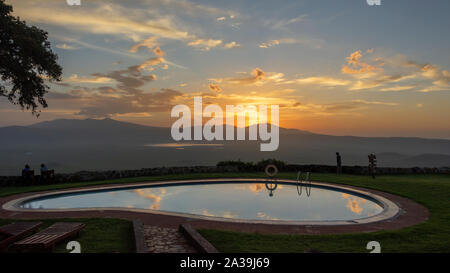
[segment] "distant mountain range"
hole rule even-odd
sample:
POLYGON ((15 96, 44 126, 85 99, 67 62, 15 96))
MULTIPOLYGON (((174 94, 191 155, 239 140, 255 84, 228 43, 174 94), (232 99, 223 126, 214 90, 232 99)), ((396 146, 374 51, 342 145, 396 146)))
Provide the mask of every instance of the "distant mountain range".
MULTIPOLYGON (((300 130, 280 128, 280 145, 278 150, 273 152, 260 152, 260 141, 233 141, 215 142, 216 146, 189 146, 159 145, 173 143, 169 128, 144 126, 110 119, 88 119, 82 120, 61 119, 39 123, 29 126, 0 127, 0 175, 17 175, 26 162, 36 169, 41 162, 45 162, 49 167, 61 172, 70 172, 83 170, 130 169, 163 166, 215 165, 219 160, 236 160, 255 161, 265 158, 275 158, 296 164, 335 164, 335 152, 341 152, 344 165, 367 165, 367 154, 376 153, 380 166, 405 167, 435 167, 450 166, 450 140, 403 137, 363 137, 323 135, 300 130)), ((196 142, 205 144, 209 142, 196 142)))

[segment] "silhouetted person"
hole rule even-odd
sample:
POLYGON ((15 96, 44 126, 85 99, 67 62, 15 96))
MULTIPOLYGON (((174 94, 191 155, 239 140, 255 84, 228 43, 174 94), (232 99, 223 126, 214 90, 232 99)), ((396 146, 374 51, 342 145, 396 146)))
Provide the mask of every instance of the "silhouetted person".
POLYGON ((22 171, 22 173, 25 173, 31 171, 31 169, 29 165, 27 163, 22 171))
POLYGON ((53 177, 54 175, 54 170, 48 170, 48 169, 45 164, 42 163, 41 166, 40 170, 41 174, 41 178, 46 181, 53 177))
POLYGON ((368 154, 369 164, 369 170, 371 174, 373 179, 375 179, 376 168, 377 162, 376 156, 372 153, 369 156, 368 154))
POLYGON ((337 168, 337 174, 340 174, 342 171, 342 159, 340 154, 338 153, 340 152, 336 152, 337 168))
POLYGON ((40 169, 41 175, 44 175, 48 170, 46 166, 44 165, 46 164, 41 164, 41 168, 40 169))
POLYGON ((22 177, 26 182, 30 181, 33 182, 34 180, 34 172, 27 163, 24 168, 22 170, 22 177))

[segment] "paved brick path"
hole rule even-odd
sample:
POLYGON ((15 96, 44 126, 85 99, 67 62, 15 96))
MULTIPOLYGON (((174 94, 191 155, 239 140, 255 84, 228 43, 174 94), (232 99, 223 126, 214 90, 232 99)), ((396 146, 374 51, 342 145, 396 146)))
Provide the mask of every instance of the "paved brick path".
POLYGON ((194 253, 196 252, 194 248, 188 244, 187 240, 184 237, 177 229, 146 225, 144 227, 144 235, 146 244, 149 252, 156 253, 194 253))

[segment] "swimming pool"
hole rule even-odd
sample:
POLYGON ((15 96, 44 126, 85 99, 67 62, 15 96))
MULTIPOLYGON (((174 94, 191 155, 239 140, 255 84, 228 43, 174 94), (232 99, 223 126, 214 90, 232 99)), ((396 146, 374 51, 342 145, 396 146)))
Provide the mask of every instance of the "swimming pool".
POLYGON ((381 217, 379 216, 386 213, 386 206, 397 207, 392 202, 379 196, 353 189, 315 182, 308 184, 299 184, 294 181, 280 180, 276 182, 259 179, 242 180, 223 179, 203 181, 176 181, 153 183, 130 186, 113 186, 92 190, 79 190, 42 194, 18 200, 9 205, 19 210, 47 211, 62 210, 118 209, 147 211, 153 213, 188 216, 197 218, 231 220, 266 221, 276 222, 291 221, 295 222, 302 221, 325 222, 343 221, 347 223, 357 223, 371 218, 379 219, 393 216, 395 211, 381 217))

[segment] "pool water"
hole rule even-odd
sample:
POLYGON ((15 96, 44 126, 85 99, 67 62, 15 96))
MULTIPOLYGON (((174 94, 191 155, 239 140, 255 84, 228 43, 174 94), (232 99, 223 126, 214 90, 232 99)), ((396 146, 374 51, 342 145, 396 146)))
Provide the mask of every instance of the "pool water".
POLYGON ((244 182, 222 183, 167 185, 159 186, 104 190, 50 196, 28 201, 20 205, 22 208, 45 209, 91 208, 103 208, 108 207, 145 209, 238 219, 265 220, 329 221, 336 220, 354 220, 373 216, 381 212, 383 208, 375 202, 353 194, 319 187, 303 187, 301 193, 295 184, 277 184, 274 190, 275 184, 253 183, 244 182))

